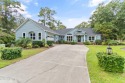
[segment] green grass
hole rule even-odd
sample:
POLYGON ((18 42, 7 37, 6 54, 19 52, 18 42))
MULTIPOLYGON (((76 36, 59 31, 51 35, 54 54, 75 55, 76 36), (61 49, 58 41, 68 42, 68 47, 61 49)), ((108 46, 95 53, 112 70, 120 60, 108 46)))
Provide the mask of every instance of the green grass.
MULTIPOLYGON (((98 65, 98 61, 96 55, 97 52, 103 52, 101 51, 106 52, 106 50, 107 46, 95 46, 91 45, 86 47, 90 48, 89 49, 89 52, 87 54, 87 63, 89 71, 90 79, 91 79, 91 83, 125 83, 125 71, 124 69, 124 73, 116 73, 106 72, 101 69, 98 65)), ((125 46, 110 46, 113 48, 113 52, 119 54, 121 56, 125 57, 125 50, 120 49, 123 48, 125 48, 125 46)))
POLYGON ((36 49, 24 49, 22 52, 22 56, 23 57, 12 60, 4 60, 0 59, 0 68, 2 68, 9 65, 19 61, 23 59, 25 59, 36 54, 41 52, 47 49, 48 48, 38 48, 36 49))

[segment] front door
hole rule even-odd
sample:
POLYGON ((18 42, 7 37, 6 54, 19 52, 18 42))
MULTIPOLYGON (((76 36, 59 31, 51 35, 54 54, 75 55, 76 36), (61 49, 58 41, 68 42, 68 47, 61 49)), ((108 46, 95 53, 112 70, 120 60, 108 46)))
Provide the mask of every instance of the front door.
POLYGON ((78 42, 81 42, 81 36, 78 36, 78 42))

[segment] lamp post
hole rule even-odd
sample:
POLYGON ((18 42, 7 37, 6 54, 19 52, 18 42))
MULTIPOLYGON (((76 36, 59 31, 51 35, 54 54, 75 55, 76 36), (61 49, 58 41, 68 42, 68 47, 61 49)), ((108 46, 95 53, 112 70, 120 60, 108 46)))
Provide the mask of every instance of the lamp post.
POLYGON ((107 50, 107 54, 110 55, 114 52, 112 52, 112 47, 111 49, 110 45, 108 45, 107 50))

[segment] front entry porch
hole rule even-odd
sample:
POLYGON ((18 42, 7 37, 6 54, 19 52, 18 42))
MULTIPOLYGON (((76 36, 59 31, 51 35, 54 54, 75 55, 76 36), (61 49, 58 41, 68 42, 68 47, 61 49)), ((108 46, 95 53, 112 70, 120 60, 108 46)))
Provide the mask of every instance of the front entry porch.
POLYGON ((77 41, 78 42, 85 42, 86 41, 85 38, 86 40, 85 35, 78 35, 77 37, 76 35, 77 41))

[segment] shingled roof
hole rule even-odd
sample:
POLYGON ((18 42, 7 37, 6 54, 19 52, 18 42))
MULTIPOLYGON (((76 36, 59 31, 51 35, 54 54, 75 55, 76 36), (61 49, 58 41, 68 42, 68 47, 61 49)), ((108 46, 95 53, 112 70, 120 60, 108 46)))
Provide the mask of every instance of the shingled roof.
POLYGON ((89 36, 93 36, 97 34, 98 33, 94 32, 95 31, 91 28, 83 28, 83 29, 87 34, 89 36))
POLYGON ((64 35, 68 32, 74 29, 72 28, 66 28, 68 29, 64 29, 56 30, 54 31, 61 35, 64 35))
POLYGON ((49 32, 56 34, 59 34, 57 32, 53 30, 46 26, 45 26, 41 23, 39 23, 31 19, 29 19, 33 21, 42 28, 46 31, 49 32))
MULTIPOLYGON (((87 35, 92 36, 97 34, 97 32, 96 34, 92 28, 79 28, 79 30, 81 30, 85 31, 87 35)), ((64 29, 56 30, 57 33, 61 35, 64 35, 74 29, 77 29, 75 28, 66 28, 68 29, 64 29)))
MULTIPOLYGON (((59 35, 64 35, 72 30, 76 29, 77 28, 70 28, 57 30, 53 30, 48 27, 45 26, 41 23, 39 23, 31 19, 28 19, 15 30, 17 30, 26 23, 30 20, 31 21, 37 25, 39 27, 48 32, 59 35)), ((81 30, 85 31, 87 35, 92 36, 97 34, 97 32, 96 34, 92 28, 79 28, 77 29, 81 30)))

